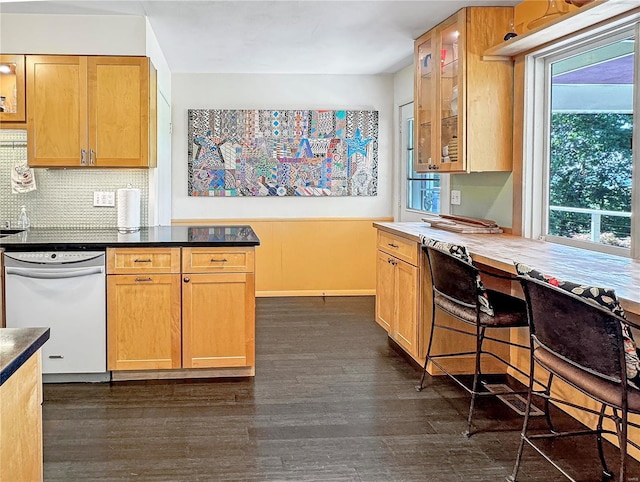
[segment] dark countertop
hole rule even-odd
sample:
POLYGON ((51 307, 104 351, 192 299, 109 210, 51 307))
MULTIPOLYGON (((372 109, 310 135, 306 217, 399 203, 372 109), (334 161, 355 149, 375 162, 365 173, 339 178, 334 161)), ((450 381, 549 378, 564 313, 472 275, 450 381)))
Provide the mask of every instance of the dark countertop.
POLYGON ((32 228, 26 231, 0 238, 0 247, 8 251, 33 250, 60 250, 67 249, 90 250, 100 250, 110 247, 211 247, 238 246, 258 246, 260 241, 251 227, 247 225, 226 225, 224 226, 168 226, 146 227, 132 233, 119 233, 116 228, 32 228))
POLYGON ((50 328, 0 328, 0 387, 14 373, 49 339, 50 333, 50 328))

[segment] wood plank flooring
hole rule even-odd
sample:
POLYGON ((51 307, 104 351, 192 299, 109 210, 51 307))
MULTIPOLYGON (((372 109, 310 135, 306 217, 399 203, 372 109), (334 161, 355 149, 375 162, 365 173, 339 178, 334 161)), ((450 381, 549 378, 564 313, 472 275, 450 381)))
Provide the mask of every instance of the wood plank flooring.
MULTIPOLYGON (((44 385, 44 472, 46 481, 434 481, 501 481, 512 472, 522 419, 494 398, 480 401, 477 419, 480 432, 467 439, 462 436, 470 397, 446 378, 428 378, 424 392, 415 392, 420 373, 390 346, 385 332, 374 322, 374 297, 333 297, 327 298, 269 298, 257 300, 257 366, 255 379, 134 382, 44 385)), ((595 439, 554 441, 553 452, 561 454, 568 471, 581 481, 600 480, 595 439)), ((530 448, 525 451, 520 480, 542 482, 565 479, 530 448)), ((640 464, 632 461, 629 481, 639 480, 640 464)), ((612 466, 617 469, 616 448, 606 447, 612 466)), ((573 423, 563 416, 560 425, 573 423)))

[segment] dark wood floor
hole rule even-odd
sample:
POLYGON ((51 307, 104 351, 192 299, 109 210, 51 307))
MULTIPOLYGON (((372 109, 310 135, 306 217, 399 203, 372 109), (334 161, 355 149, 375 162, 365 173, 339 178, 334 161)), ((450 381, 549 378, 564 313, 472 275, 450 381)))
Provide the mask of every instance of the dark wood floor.
MULTIPOLYGON (((114 480, 189 481, 258 480, 287 481, 500 481, 511 473, 522 419, 495 399, 482 401, 478 415, 479 432, 467 439, 462 436, 470 398, 446 378, 427 379, 427 388, 418 394, 414 389, 420 374, 388 344, 386 333, 374 323, 374 301, 373 297, 340 298, 265 298, 257 301, 257 371, 255 379, 46 385, 44 391, 44 472, 46 481, 114 480)), ((579 481, 600 480, 595 441, 589 439, 576 444, 570 441, 555 442, 553 449, 579 481)), ((564 479, 530 448, 525 453, 520 481, 546 482, 564 479)), ((632 462, 630 480, 638 480, 640 463, 632 462)), ((608 447, 612 465, 618 463, 613 446, 608 447)))

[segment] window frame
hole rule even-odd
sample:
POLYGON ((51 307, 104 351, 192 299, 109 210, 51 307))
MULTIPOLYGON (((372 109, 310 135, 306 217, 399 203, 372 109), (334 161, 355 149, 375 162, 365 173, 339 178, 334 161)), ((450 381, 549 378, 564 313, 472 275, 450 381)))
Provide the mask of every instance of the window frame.
POLYGON ((565 38, 557 42, 524 57, 525 85, 523 139, 523 228, 522 233, 523 237, 544 240, 594 251, 640 259, 640 162, 639 156, 640 120, 640 22, 636 18, 603 26, 565 38), (628 38, 635 35, 635 60, 633 98, 632 168, 631 235, 631 249, 571 239, 547 234, 549 222, 549 186, 551 99, 551 64, 565 58, 628 38))
MULTIPOLYGON (((440 176, 440 209, 439 213, 435 213, 413 209, 408 207, 408 191, 409 175, 407 153, 410 148, 408 144, 408 140, 409 136, 414 136, 414 131, 409 128, 408 121, 414 119, 413 110, 413 101, 399 106, 399 132, 398 155, 399 163, 397 188, 398 196, 398 220, 402 222, 420 222, 426 215, 448 214, 450 211, 449 194, 450 190, 450 178, 448 174, 433 172, 440 176)), ((415 150, 415 138, 413 141, 415 150)))

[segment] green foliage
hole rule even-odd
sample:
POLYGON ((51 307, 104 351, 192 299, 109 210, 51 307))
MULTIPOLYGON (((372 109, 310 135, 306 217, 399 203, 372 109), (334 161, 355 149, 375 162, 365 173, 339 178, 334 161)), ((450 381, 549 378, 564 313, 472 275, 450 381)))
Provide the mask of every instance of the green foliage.
MULTIPOLYGON (((552 115, 551 139, 550 186, 550 205, 617 211, 631 211, 631 180, 632 154, 630 141, 632 134, 633 118, 631 114, 598 113, 590 114, 573 114, 557 113, 552 115)), ((561 236, 573 236, 577 234, 590 232, 590 215, 577 213, 554 212, 550 214, 550 233, 561 236)), ((603 216, 601 232, 613 232, 623 237, 629 235, 630 227, 630 218, 603 216)))

